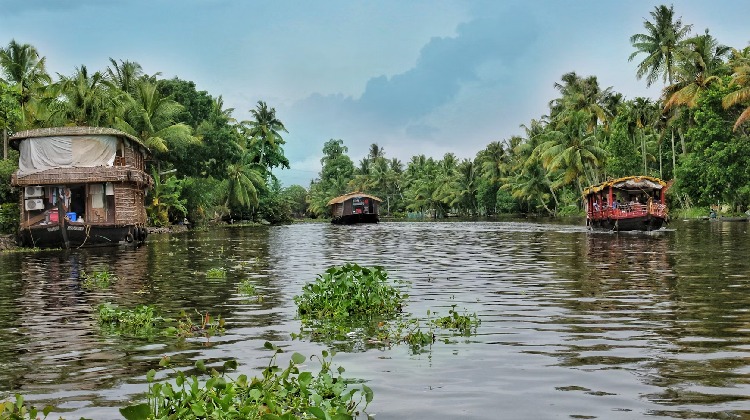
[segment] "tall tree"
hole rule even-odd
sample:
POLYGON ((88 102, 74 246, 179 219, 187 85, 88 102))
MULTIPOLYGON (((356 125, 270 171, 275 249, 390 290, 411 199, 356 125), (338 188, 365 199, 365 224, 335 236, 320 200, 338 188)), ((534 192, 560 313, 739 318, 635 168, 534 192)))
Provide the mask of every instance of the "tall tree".
POLYGON ((557 188, 571 184, 576 185, 576 193, 582 194, 584 184, 592 184, 599 169, 603 164, 607 152, 599 146, 596 136, 588 130, 588 115, 583 111, 578 111, 572 115, 571 120, 561 128, 551 130, 542 135, 543 142, 534 151, 538 154, 544 167, 549 171, 561 171, 561 177, 552 186, 557 188))
POLYGON ((646 19, 643 23, 646 33, 631 35, 630 42, 636 50, 629 57, 629 62, 640 54, 645 54, 645 58, 639 63, 636 75, 638 79, 646 77, 647 86, 650 86, 660 78, 666 83, 672 84, 678 55, 681 48, 681 42, 691 31, 693 25, 683 25, 681 18, 675 18, 673 6, 660 5, 650 12, 653 22, 646 19))
POLYGON ((734 49, 730 57, 729 64, 732 67, 731 84, 735 89, 726 95, 723 99, 722 104, 725 109, 738 105, 746 106, 737 118, 733 128, 735 131, 745 122, 750 118, 750 45, 742 50, 734 49))
POLYGON ((45 58, 40 56, 35 48, 29 44, 19 44, 13 39, 6 48, 0 48, 0 68, 6 82, 17 90, 22 113, 22 123, 25 129, 29 127, 34 121, 33 108, 34 101, 41 99, 43 87, 52 82, 45 68, 45 58))
POLYGON ((700 96, 712 83, 719 82, 722 75, 728 74, 728 68, 723 61, 731 51, 730 47, 721 44, 706 30, 704 34, 685 40, 681 52, 681 59, 676 69, 674 82, 665 88, 665 98, 664 109, 668 110, 674 106, 680 106, 695 107, 700 96))
POLYGON ((137 85, 144 75, 141 65, 136 62, 120 60, 119 64, 112 58, 108 58, 111 64, 105 71, 105 77, 110 84, 121 91, 130 94, 135 94, 137 85))
POLYGON ((0 129, 2 129, 3 145, 3 159, 8 160, 8 135, 13 129, 22 119, 22 114, 18 99, 18 95, 16 91, 8 87, 6 83, 0 81, 0 129))
POLYGON ((115 127, 123 131, 141 138, 148 147, 155 151, 155 155, 158 160, 168 160, 168 152, 173 146, 191 143, 197 143, 197 139, 193 137, 191 127, 183 123, 175 123, 176 115, 182 110, 182 106, 173 100, 162 96, 157 90, 155 85, 147 81, 143 81, 137 84, 136 93, 130 101, 128 110, 125 115, 124 119, 116 119, 115 127))
POLYGON ((280 132, 288 132, 282 122, 277 118, 275 108, 269 108, 264 101, 258 101, 256 108, 250 111, 252 115, 253 119, 248 121, 243 121, 242 124, 246 131, 249 141, 250 148, 254 150, 258 159, 258 163, 263 167, 271 169, 275 167, 289 168, 289 160, 284 156, 282 146, 285 142, 280 132))
POLYGON ((114 111, 115 97, 109 92, 105 88, 103 75, 99 72, 89 73, 86 66, 81 65, 72 77, 60 76, 60 80, 57 85, 59 90, 58 102, 59 106, 53 107, 52 113, 63 119, 58 124, 63 125, 71 122, 76 125, 87 126, 108 126, 112 124, 114 111))

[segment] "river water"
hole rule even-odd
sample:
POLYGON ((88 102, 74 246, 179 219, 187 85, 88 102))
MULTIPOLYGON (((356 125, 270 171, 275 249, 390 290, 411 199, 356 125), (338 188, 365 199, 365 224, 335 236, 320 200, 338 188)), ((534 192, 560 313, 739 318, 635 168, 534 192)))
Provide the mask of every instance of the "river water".
MULTIPOLYGON (((167 353, 177 366, 190 366, 198 359, 217 365, 236 358, 241 372, 256 376, 272 355, 262 347, 267 340, 287 350, 278 361, 284 366, 293 351, 311 357, 332 345, 291 336, 301 330, 292 298, 329 266, 347 262, 384 266, 390 278, 408 281, 403 287, 410 296, 405 311, 426 321, 428 313, 446 315, 453 304, 459 313, 476 314, 481 322, 474 335, 456 336, 441 330, 434 344, 418 353, 403 345, 381 348, 365 345, 361 337, 335 344, 334 364, 346 367, 345 377, 362 379, 375 393, 368 411, 378 419, 414 419, 689 418, 750 418, 750 239, 748 223, 674 222, 666 230, 650 233, 593 233, 578 225, 513 220, 489 222, 388 222, 375 225, 335 226, 323 223, 270 227, 227 228, 206 232, 154 235, 140 248, 109 248, 0 254, 0 400, 19 393, 38 406, 56 405, 53 417, 106 419, 120 418, 118 408, 143 397, 146 373, 167 353), (151 303, 163 314, 175 317, 181 312, 219 315, 226 320, 226 333, 214 337, 134 339, 103 334, 96 321, 96 307, 104 301, 127 307, 151 303), (81 287, 81 273, 106 270, 119 277, 110 287, 92 291, 81 287), (238 292, 237 284, 249 280, 263 300, 249 299, 238 292), (207 279, 205 273, 214 267, 227 270, 225 279, 207 279)), ((158 378, 170 378, 164 370, 158 378)))

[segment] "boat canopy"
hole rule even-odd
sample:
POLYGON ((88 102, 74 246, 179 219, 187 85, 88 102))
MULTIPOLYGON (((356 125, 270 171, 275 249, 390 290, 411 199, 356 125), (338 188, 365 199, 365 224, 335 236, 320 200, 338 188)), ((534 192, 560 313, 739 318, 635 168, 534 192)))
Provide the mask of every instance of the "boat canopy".
POLYGON ((661 190, 667 186, 666 182, 657 178, 646 176, 630 176, 607 181, 597 185, 586 188, 583 192, 584 196, 599 192, 610 186, 619 189, 630 189, 653 190, 661 190))
POLYGON ((330 200, 327 205, 329 206, 342 203, 348 200, 356 197, 367 198, 371 199, 378 202, 384 201, 377 197, 360 192, 353 192, 351 193, 345 194, 330 200))

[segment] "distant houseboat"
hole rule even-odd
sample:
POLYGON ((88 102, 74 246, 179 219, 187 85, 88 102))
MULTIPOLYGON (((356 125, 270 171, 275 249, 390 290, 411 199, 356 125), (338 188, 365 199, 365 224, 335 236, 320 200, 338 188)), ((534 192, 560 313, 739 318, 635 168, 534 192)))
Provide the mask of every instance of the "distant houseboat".
POLYGON ((587 226, 594 228, 619 231, 630 231, 635 230, 650 231, 660 229, 668 220, 668 209, 665 202, 665 194, 668 184, 660 179, 646 176, 631 176, 608 181, 588 188, 583 191, 585 205, 587 216, 587 226))
POLYGON ((153 179, 145 171, 145 160, 149 155, 149 151, 138 138, 114 129, 90 127, 59 127, 18 132, 10 138, 10 145, 20 151, 19 170, 12 176, 11 184, 23 188, 20 201, 20 227, 17 240, 21 246, 50 247, 71 247, 109 245, 143 242, 147 234, 146 228, 145 193, 153 184, 153 179))
POLYGON ((382 200, 374 196, 358 192, 354 192, 334 198, 327 203, 331 207, 332 219, 332 223, 337 224, 370 223, 378 223, 379 220, 378 215, 379 205, 382 200))

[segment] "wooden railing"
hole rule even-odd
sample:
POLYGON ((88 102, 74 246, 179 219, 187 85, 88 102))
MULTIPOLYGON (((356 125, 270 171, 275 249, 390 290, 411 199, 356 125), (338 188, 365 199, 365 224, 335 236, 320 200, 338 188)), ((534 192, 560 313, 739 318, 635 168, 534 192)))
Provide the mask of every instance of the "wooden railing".
POLYGON ((657 217, 666 217, 668 213, 668 207, 664 204, 653 202, 646 203, 648 204, 634 203, 619 204, 615 209, 605 205, 602 209, 593 208, 588 211, 588 215, 589 219, 622 218, 647 216, 646 215, 650 214, 657 217))

